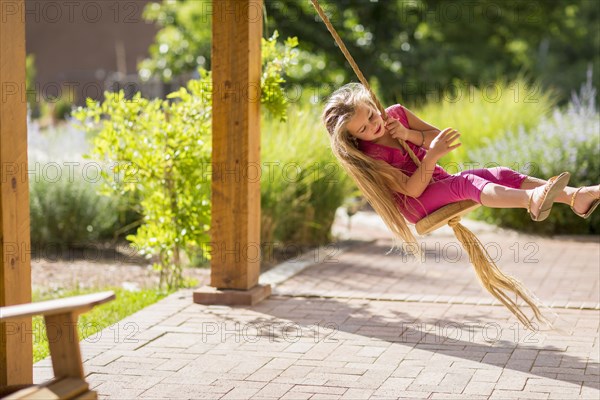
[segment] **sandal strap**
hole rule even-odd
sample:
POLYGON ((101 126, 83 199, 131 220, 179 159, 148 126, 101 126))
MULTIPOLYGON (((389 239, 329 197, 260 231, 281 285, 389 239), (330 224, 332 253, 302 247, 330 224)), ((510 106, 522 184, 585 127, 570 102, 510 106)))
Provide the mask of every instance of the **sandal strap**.
MULTIPOLYGON (((552 183, 558 178, 558 176, 554 176, 550 178, 549 178, 545 185, 544 186, 544 190, 542 194, 542 198, 545 198, 547 193, 548 192, 550 188, 552 183)), ((530 195, 528 204, 527 208, 527 212, 531 215, 531 205, 533 197, 533 190, 531 195, 530 195)), ((545 210, 538 210, 538 216, 542 211, 546 211, 545 210)))
POLYGON ((580 190, 584 188, 582 187, 581 187, 577 189, 571 197, 570 205, 572 209, 573 207, 574 209, 574 205, 576 197, 580 190))

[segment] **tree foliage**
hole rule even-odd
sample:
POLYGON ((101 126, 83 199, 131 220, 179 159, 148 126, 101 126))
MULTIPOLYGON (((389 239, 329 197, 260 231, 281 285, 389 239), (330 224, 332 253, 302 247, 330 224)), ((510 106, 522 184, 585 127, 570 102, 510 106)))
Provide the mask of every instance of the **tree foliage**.
MULTIPOLYGON (((506 0, 320 0, 321 4, 366 76, 370 78, 385 102, 424 100, 428 94, 439 94, 452 86, 464 83, 479 85, 500 79, 511 80, 523 74, 557 89, 563 100, 584 80, 588 65, 593 64, 595 86, 600 76, 600 2, 593 0, 506 0)), ((299 65, 290 69, 290 82, 314 86, 335 86, 357 79, 308 0, 264 0, 265 34, 277 29, 283 36, 298 36, 300 43, 299 65)), ((195 60, 210 60, 210 9, 204 0, 172 0, 147 6, 154 11, 154 17, 163 27, 152 50, 152 71, 165 75, 166 70, 175 73, 196 68, 195 60), (164 53, 155 54, 165 42, 164 53)))
POLYGON ((155 42, 149 47, 150 58, 142 61, 138 67, 142 79, 148 80, 153 74, 158 74, 163 81, 168 82, 175 76, 188 72, 195 71, 199 68, 211 69, 208 61, 210 57, 211 29, 210 16, 207 11, 209 2, 203 1, 194 1, 168 0, 161 3, 155 2, 149 3, 144 9, 143 18, 161 27, 155 38, 155 42))

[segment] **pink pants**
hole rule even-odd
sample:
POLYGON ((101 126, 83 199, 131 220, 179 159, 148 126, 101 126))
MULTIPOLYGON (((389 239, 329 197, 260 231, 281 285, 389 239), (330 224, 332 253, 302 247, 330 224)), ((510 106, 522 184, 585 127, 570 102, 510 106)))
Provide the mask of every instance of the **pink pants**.
POLYGON ((496 168, 466 170, 453 175, 449 175, 429 184, 420 197, 416 198, 406 197, 406 206, 404 206, 402 198, 398 198, 398 204, 401 212, 409 222, 414 223, 436 210, 448 204, 463 200, 472 200, 481 204, 480 197, 484 187, 489 183, 493 183, 504 186, 518 189, 527 176, 505 167, 495 167, 496 168))

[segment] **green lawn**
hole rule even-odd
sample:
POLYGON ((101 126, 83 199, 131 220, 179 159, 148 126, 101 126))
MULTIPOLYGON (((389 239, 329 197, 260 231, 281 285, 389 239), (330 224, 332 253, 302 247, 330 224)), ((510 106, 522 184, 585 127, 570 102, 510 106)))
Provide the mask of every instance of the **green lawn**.
MULTIPOLYGON (((78 326, 80 341, 88 336, 91 341, 100 339, 96 333, 107 327, 115 324, 124 318, 165 297, 170 293, 156 289, 147 289, 136 292, 129 291, 118 288, 104 288, 84 291, 80 290, 63 291, 59 293, 45 294, 33 293, 33 302, 58 298, 62 298, 96 292, 111 290, 116 293, 116 300, 96 307, 91 311, 80 315, 78 326)), ((34 362, 40 361, 49 355, 48 341, 42 316, 33 318, 33 354, 34 362)), ((114 333, 116 340, 135 333, 132 329, 127 330, 123 327, 115 326, 114 333)))

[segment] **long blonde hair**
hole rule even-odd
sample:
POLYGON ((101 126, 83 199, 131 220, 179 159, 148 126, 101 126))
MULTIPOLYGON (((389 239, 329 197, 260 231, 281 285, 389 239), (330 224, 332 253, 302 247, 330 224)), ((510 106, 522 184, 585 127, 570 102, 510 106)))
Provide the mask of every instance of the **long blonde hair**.
POLYGON ((400 193, 406 194, 405 185, 398 177, 402 172, 384 161, 375 159, 367 155, 357 148, 356 141, 347 128, 347 124, 355 114, 358 106, 362 104, 377 108, 369 93, 363 85, 358 83, 349 83, 336 90, 327 100, 322 116, 323 121, 330 136, 331 149, 342 166, 355 182, 367 200, 392 232, 396 238, 403 240, 407 246, 404 247, 407 252, 414 254, 420 253, 416 239, 407 224, 406 220, 399 210, 391 187, 399 187, 400 193))

